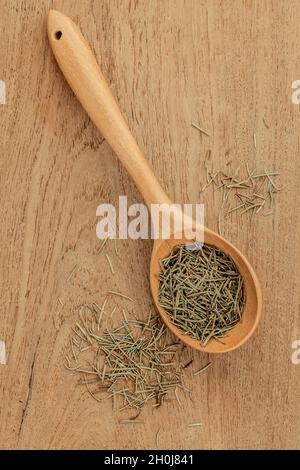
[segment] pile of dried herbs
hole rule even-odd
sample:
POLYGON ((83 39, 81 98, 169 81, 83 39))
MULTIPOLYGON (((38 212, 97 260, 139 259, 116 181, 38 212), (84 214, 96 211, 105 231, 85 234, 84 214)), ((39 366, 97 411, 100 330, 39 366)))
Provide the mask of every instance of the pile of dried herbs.
POLYGON ((241 320, 245 302, 243 280, 232 259, 222 251, 213 246, 205 244, 199 249, 193 249, 187 245, 179 245, 172 250, 168 257, 160 261, 161 270, 159 279, 160 285, 159 303, 164 309, 173 323, 179 327, 183 332, 200 341, 205 347, 211 338, 219 340, 241 320))
POLYGON ((228 213, 238 210, 242 214, 250 210, 257 214, 264 209, 263 215, 270 215, 273 208, 274 196, 281 190, 273 179, 281 173, 266 170, 258 171, 254 169, 250 171, 248 165, 246 165, 247 174, 242 177, 238 177, 236 173, 230 175, 228 171, 209 171, 206 166, 206 183, 202 188, 202 192, 212 183, 216 189, 223 189, 223 202, 226 202, 231 194, 237 199, 238 205, 230 209, 228 213))
MULTIPOLYGON (((95 304, 82 306, 70 340, 70 352, 66 357, 66 368, 80 376, 80 382, 86 385, 89 392, 96 400, 100 401, 104 394, 112 399, 114 410, 136 409, 139 413, 144 405, 153 399, 153 406, 160 406, 169 391, 173 391, 178 401, 178 391, 185 389, 182 379, 182 373, 179 361, 174 360, 179 345, 158 316, 150 313, 146 321, 138 319, 129 319, 123 308, 123 319, 118 326, 112 328, 105 325, 105 319, 110 320, 115 308, 109 315, 105 315, 107 298, 101 307, 95 304)), ((110 292, 116 295, 122 295, 114 292, 110 292)))
POLYGON ((218 228, 220 235, 222 232, 222 219, 233 213, 243 216, 244 213, 250 215, 250 222, 257 215, 269 216, 273 214, 275 198, 280 189, 275 182, 275 178, 281 174, 277 172, 264 170, 258 172, 255 168, 250 170, 248 164, 245 165, 245 171, 239 176, 240 167, 234 172, 209 169, 207 161, 210 157, 210 151, 208 151, 205 161, 206 177, 206 182, 202 188, 202 192, 206 190, 209 186, 213 186, 217 190, 222 191, 222 203, 218 218, 218 228))

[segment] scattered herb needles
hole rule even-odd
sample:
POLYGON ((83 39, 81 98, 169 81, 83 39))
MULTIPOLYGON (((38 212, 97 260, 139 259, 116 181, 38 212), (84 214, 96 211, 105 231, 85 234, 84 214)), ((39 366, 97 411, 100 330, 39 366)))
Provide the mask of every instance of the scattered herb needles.
MULTIPOLYGON (((143 420, 139 418, 142 408, 149 402, 153 402, 153 407, 159 407, 172 396, 181 407, 180 392, 185 391, 190 392, 183 383, 183 370, 193 363, 192 357, 183 365, 181 356, 184 350, 171 333, 163 324, 161 318, 150 311, 146 319, 138 319, 122 307, 124 301, 135 302, 133 298, 117 290, 109 290, 101 306, 96 303, 82 305, 79 309, 78 314, 69 339, 69 351, 65 358, 65 367, 73 374, 79 376, 79 383, 85 386, 88 393, 94 400, 101 403, 105 397, 111 400, 113 411, 125 411, 136 410, 135 416, 119 420, 119 424, 142 424, 143 420), (117 309, 122 320, 118 322, 117 309), (108 307, 111 300, 113 307, 108 307), (119 301, 120 306, 115 303, 119 301)), ((107 238, 102 243, 99 251, 103 250, 111 272, 114 272, 113 264, 106 252, 107 238)), ((63 306, 63 301, 59 298, 58 303, 63 306)), ((159 429, 155 437, 158 441, 159 429)), ((114 253, 118 256, 116 245, 114 253)), ((206 365, 202 370, 206 370, 206 365)))
POLYGON ((179 327, 183 332, 200 341, 203 346, 207 345, 210 339, 214 338, 218 340, 226 335, 241 319, 245 303, 243 284, 243 280, 232 259, 216 247, 205 244, 199 249, 191 249, 185 245, 180 245, 174 248, 166 259, 161 260, 159 304, 163 307, 173 323, 179 327))
MULTIPOLYGON (((227 171, 215 170, 213 169, 209 170, 207 163, 207 158, 205 158, 206 182, 202 188, 202 192, 211 186, 222 192, 222 203, 218 218, 218 228, 220 235, 222 232, 222 219, 235 212, 238 216, 249 215, 251 221, 254 215, 260 214, 265 216, 272 214, 275 202, 275 196, 280 190, 274 180, 280 173, 266 170, 258 171, 256 169, 250 170, 248 164, 245 165, 245 174, 239 177, 237 176, 240 171, 240 167, 232 175, 227 171)), ((256 146, 256 137, 254 133, 254 141, 256 146)))
POLYGON ((194 374, 194 376, 199 375, 208 369, 212 364, 212 362, 209 362, 209 363, 200 369, 194 372, 193 376, 194 374))
MULTIPOLYGON (((180 343, 175 343, 171 334, 162 323, 159 317, 150 313, 147 320, 129 319, 123 310, 123 320, 118 326, 109 330, 99 331, 98 324, 99 317, 103 312, 103 308, 94 304, 81 307, 79 312, 78 319, 73 330, 75 337, 70 339, 71 348, 70 355, 66 356, 65 367, 73 373, 80 375, 80 382, 88 387, 89 394, 99 402, 99 395, 105 393, 112 399, 114 410, 117 402, 121 403, 119 411, 124 410, 135 409, 139 412, 150 399, 154 401, 155 406, 160 406, 168 393, 173 391, 178 400, 178 392, 185 389, 182 378, 182 373, 179 361, 174 361, 180 343), (89 358, 81 364, 82 355, 86 350, 89 358)), ((138 420, 125 419, 121 423, 142 422, 138 420)))
POLYGON ((209 133, 205 130, 196 124, 194 123, 190 124, 201 133, 209 137, 209 133))

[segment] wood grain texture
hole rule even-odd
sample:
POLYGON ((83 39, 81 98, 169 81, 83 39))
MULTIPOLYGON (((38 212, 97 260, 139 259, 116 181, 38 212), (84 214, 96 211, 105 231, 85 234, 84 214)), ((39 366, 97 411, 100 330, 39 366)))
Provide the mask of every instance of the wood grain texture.
MULTIPOLYGON (((298 52, 300 5, 297 1, 106 0, 92 1, 0 0, 0 79, 6 82, 7 104, 0 106, 0 166, 1 276, 0 339, 6 342, 8 364, 0 367, 0 448, 36 449, 114 448, 125 449, 156 448, 155 434, 160 427, 158 448, 214 449, 300 448, 300 388, 299 367, 291 363, 291 343, 300 337, 299 306, 300 302, 299 181, 299 107, 291 103, 291 83, 300 77, 300 61, 298 52), (147 312, 151 303, 148 281, 151 241, 121 241, 116 275, 112 277, 104 258, 97 254, 96 209, 101 202, 117 203, 119 194, 127 194, 130 202, 141 201, 140 195, 72 94, 56 65, 46 38, 46 16, 50 8, 57 8, 77 22, 90 43, 139 143, 171 198, 177 202, 205 202, 207 226, 216 229, 220 199, 216 192, 199 193, 204 177, 203 161, 206 150, 211 147, 215 167, 224 166, 228 150, 234 166, 247 162, 280 171, 282 190, 278 198, 274 216, 257 218, 250 228, 247 219, 232 218, 224 227, 224 234, 246 254, 261 279, 264 301, 262 322, 255 336, 242 348, 227 355, 213 357, 213 365, 206 374, 195 378, 187 371, 186 382, 193 392, 181 408, 172 400, 160 411, 149 408, 143 411, 144 424, 134 429, 119 425, 108 400, 100 404, 92 400, 62 365, 76 309, 81 303, 103 299, 108 288, 119 287, 137 299, 140 310, 147 312), (63 301, 61 327, 56 329, 53 321, 59 296, 63 301), (200 136, 190 125, 193 120, 209 130, 210 137, 200 136), (186 424, 197 421, 204 423, 201 428, 188 428, 186 424), (257 149, 253 145, 253 132, 257 135, 257 149), (68 281, 68 275, 76 264, 77 269, 68 281), (269 124, 269 130, 262 123, 263 116, 269 124)), ((205 354, 193 353, 195 368, 208 362, 205 354)))

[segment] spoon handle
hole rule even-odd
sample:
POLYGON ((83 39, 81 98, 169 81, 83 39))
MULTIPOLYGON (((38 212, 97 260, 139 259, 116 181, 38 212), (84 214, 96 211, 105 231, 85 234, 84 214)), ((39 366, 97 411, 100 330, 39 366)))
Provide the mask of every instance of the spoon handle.
POLYGON ((92 51, 77 26, 67 17, 58 11, 50 10, 48 17, 48 31, 49 41, 55 57, 64 76, 80 102, 94 123, 116 154, 133 179, 137 187, 141 193, 147 205, 154 204, 172 203, 158 182, 153 172, 138 146, 130 130, 108 85, 103 76, 92 51))

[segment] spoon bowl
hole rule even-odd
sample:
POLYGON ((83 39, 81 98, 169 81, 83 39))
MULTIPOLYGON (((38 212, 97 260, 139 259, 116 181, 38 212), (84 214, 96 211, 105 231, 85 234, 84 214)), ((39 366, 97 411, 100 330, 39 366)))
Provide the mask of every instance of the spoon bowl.
MULTIPOLYGON (((94 123, 116 154, 120 161, 128 171, 149 208, 152 204, 171 205, 171 201, 161 187, 147 161, 138 146, 102 74, 95 58, 89 46, 78 28, 68 17, 57 11, 51 10, 48 16, 48 33, 49 41, 58 64, 71 88, 94 123)), ((204 242, 217 247, 232 258, 243 278, 245 291, 246 303, 241 321, 227 334, 225 344, 213 339, 204 347, 195 339, 182 333, 179 328, 172 323, 164 309, 159 304, 159 284, 160 260, 166 257, 174 246, 183 243, 191 243, 191 239, 177 238, 177 232, 171 236, 169 240, 159 239, 154 241, 150 267, 150 285, 155 306, 166 324, 175 335, 188 345, 198 350, 213 353, 221 353, 230 351, 242 345, 253 333, 258 323, 261 313, 261 306, 262 302, 259 282, 251 266, 247 260, 237 248, 221 236, 205 227, 201 227, 204 232, 204 242)))
POLYGON ((174 247, 181 244, 191 243, 191 240, 185 238, 177 239, 181 234, 175 234, 168 240, 155 240, 152 253, 150 267, 150 285, 153 298, 156 308, 163 319, 165 323, 176 336, 185 343, 197 350, 209 353, 222 353, 231 351, 239 347, 249 339, 254 332, 260 319, 261 311, 261 292, 257 277, 252 267, 242 253, 233 245, 216 233, 204 227, 204 242, 209 245, 215 246, 231 257, 243 279, 245 296, 246 302, 241 321, 227 332, 226 336, 221 342, 212 338, 204 347, 200 341, 182 332, 179 327, 172 322, 164 309, 159 305, 159 286, 160 260, 166 258, 174 247))

